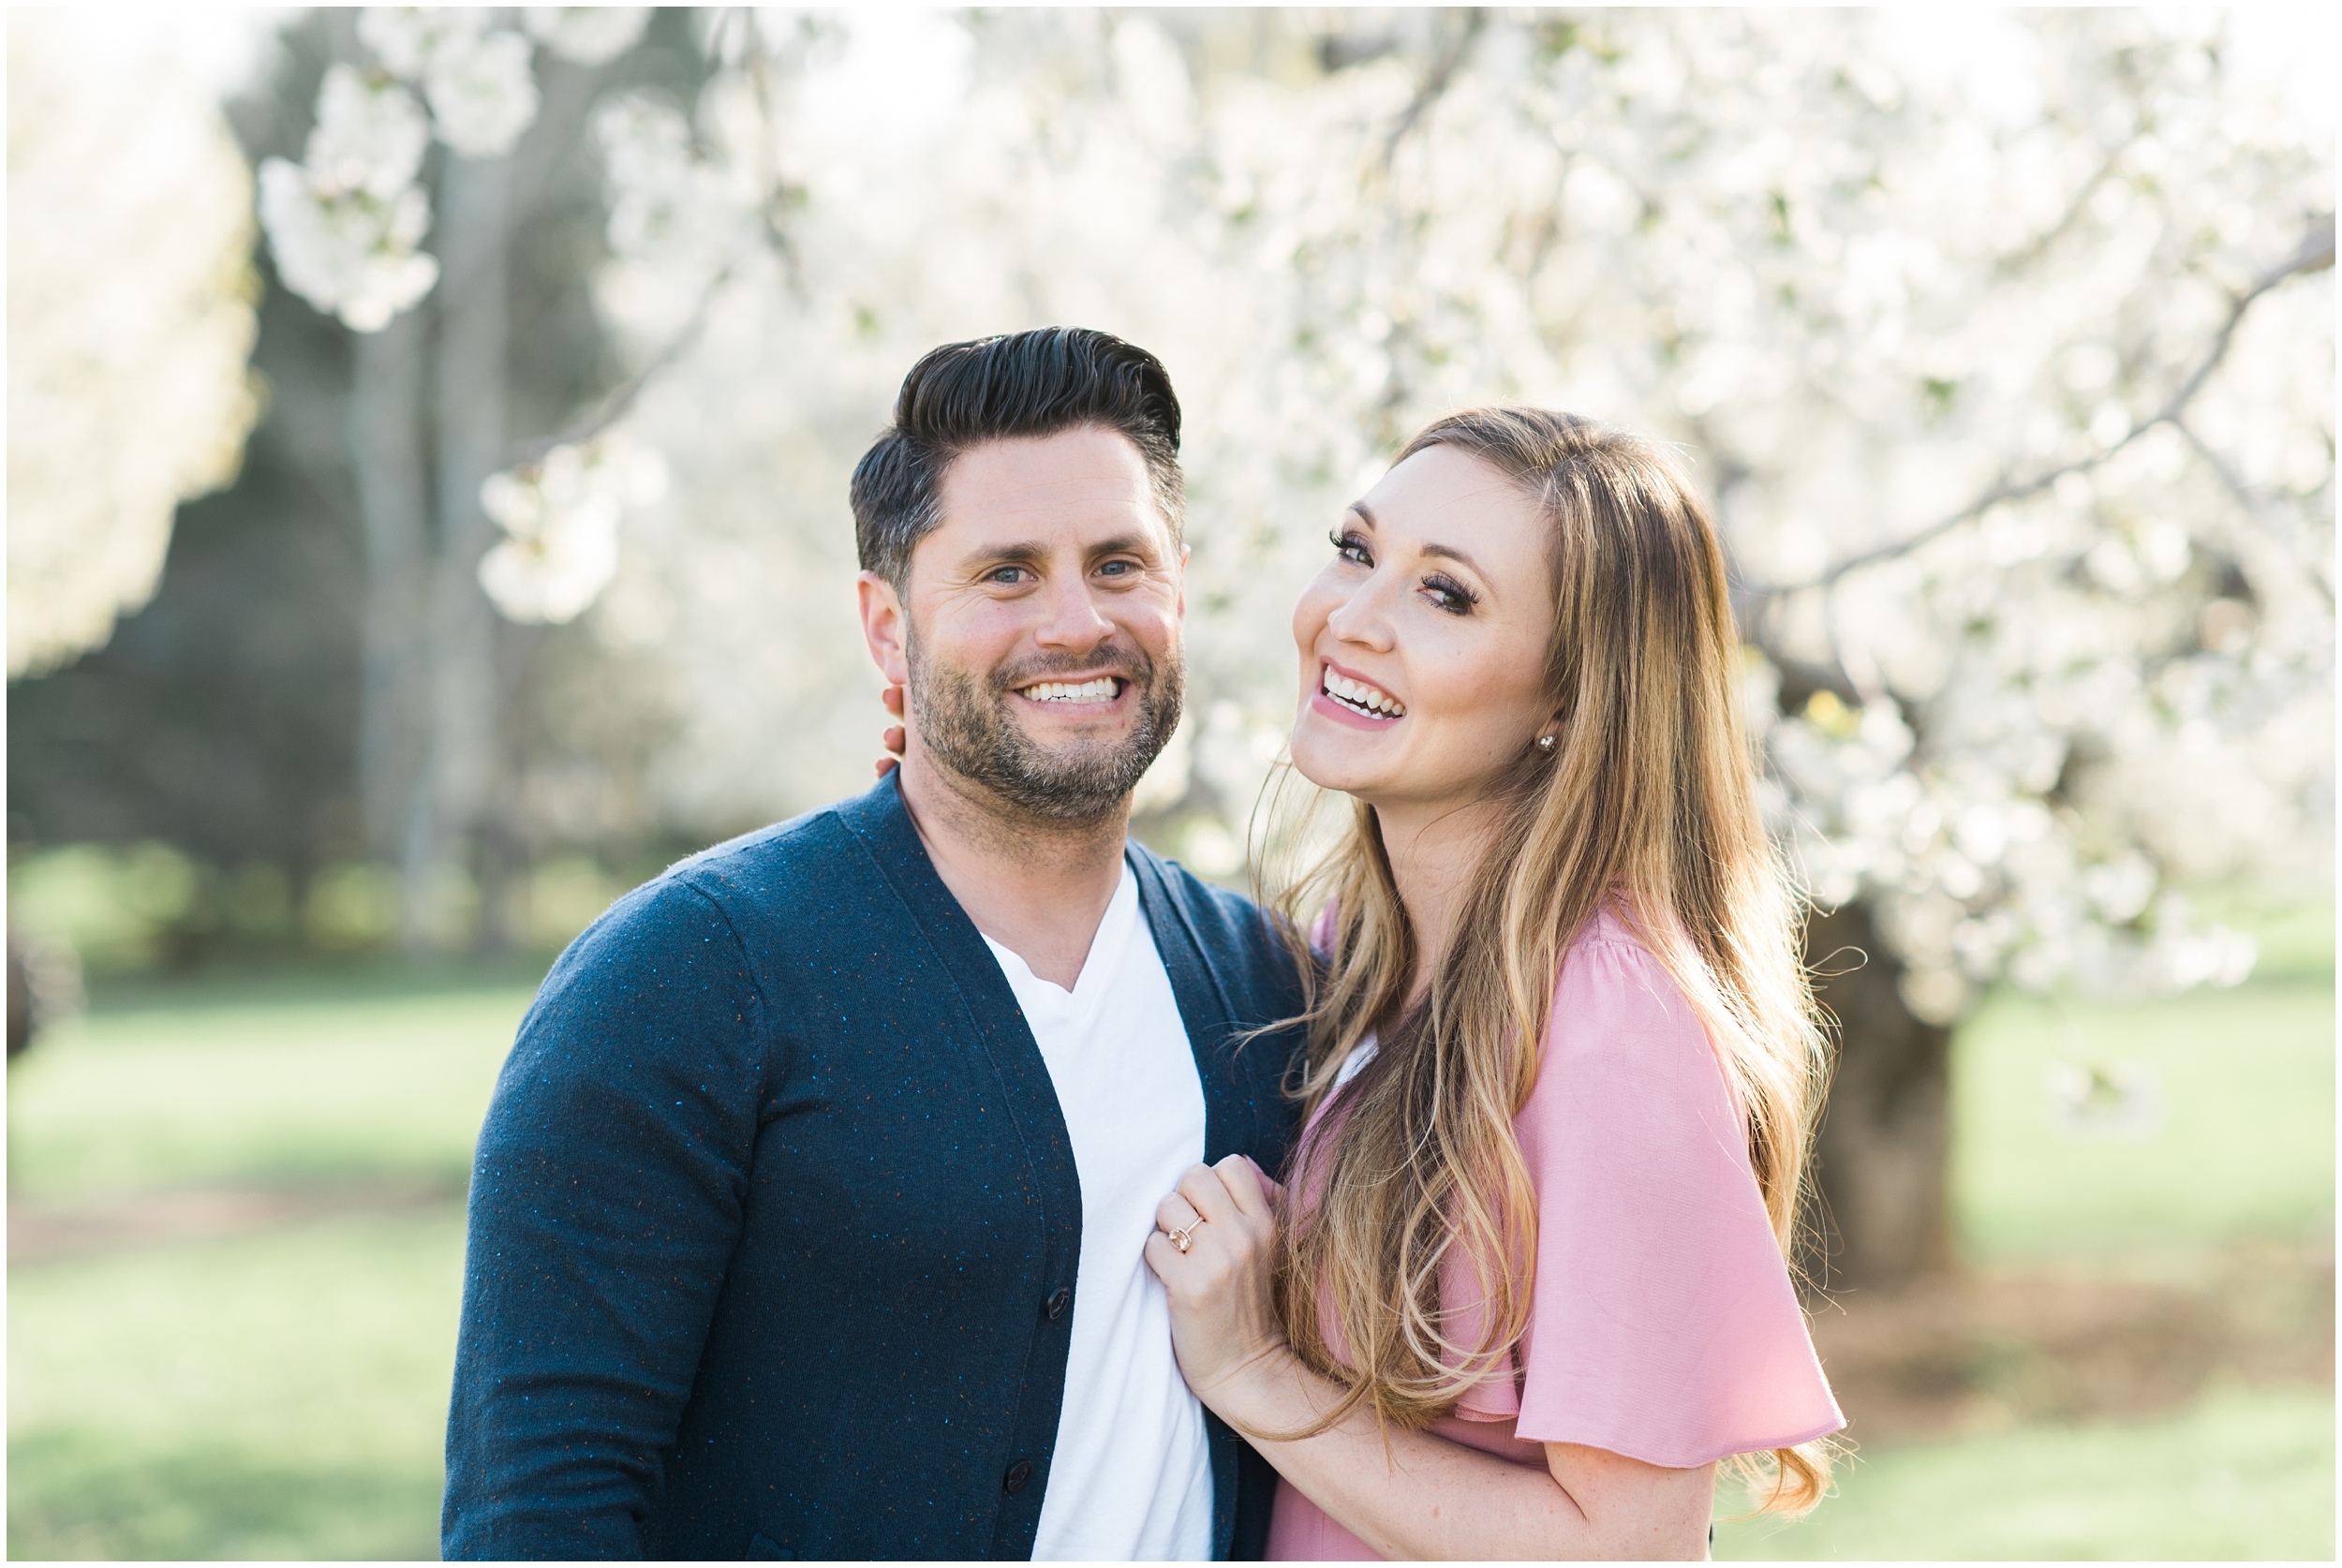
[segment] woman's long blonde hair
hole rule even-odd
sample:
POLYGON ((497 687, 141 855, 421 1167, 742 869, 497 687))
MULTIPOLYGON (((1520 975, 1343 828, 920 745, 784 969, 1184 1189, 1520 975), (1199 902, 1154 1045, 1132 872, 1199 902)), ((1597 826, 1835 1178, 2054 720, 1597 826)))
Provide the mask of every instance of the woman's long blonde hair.
MULTIPOLYGON (((1721 551, 1703 505, 1651 443, 1566 413, 1493 406, 1442 418, 1413 439, 1399 461, 1435 445, 1475 455, 1518 481, 1549 522, 1555 620, 1544 684, 1561 721, 1550 754, 1528 743, 1492 785, 1505 808, 1445 953, 1418 954, 1371 806, 1356 805, 1354 829, 1314 865, 1267 891, 1297 933, 1316 908, 1333 908, 1329 963, 1312 980, 1301 1100, 1314 1112, 1351 1050, 1371 1029, 1380 1049, 1296 1154, 1294 1191, 1311 1194, 1283 1230, 1275 1275, 1276 1306, 1296 1353, 1349 1389, 1327 1425, 1362 1405, 1409 1429, 1449 1413, 1479 1376, 1508 1362, 1527 1319, 1536 1204, 1512 1123, 1535 1081, 1548 1010, 1567 944, 1609 896, 1697 1009, 1748 1113, 1749 1152, 1777 1240, 1788 1253, 1829 1059, 1799 953, 1799 910, 1768 847, 1756 799, 1754 764, 1740 713, 1737 647, 1721 551), (1479 1282, 1479 1307, 1440 1302, 1440 1265, 1460 1250, 1479 1282), (1416 962, 1430 965, 1428 995, 1406 1006, 1416 962), (1326 1308, 1347 1354, 1337 1358, 1320 1324, 1326 1308)), ((1768 1488, 1764 1510, 1803 1512, 1827 1487, 1828 1451, 1814 1443, 1742 1462, 1768 1488)))

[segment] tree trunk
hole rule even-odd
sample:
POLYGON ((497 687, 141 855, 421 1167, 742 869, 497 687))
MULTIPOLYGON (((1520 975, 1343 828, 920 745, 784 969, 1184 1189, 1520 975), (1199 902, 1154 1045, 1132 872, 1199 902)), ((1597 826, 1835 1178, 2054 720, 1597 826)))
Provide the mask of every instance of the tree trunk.
POLYGON ((363 617, 359 757, 361 802, 368 853, 382 863, 400 859, 406 821, 418 785, 424 588, 430 546, 424 453, 421 428, 423 337, 417 314, 409 311, 378 333, 355 334, 349 437, 362 518, 366 580, 363 617))
POLYGON ((1949 1028, 1915 1018, 1903 1002, 1897 984, 1904 968, 1880 938, 1867 906, 1856 903, 1810 918, 1805 941, 1818 1000, 1839 1020, 1841 1055, 1816 1146, 1816 1211, 1803 1262, 1807 1278, 1820 1290, 1890 1289, 1951 1265, 1948 1198, 1949 1028))
MULTIPOLYGON (((497 785, 497 672, 493 612, 477 581, 477 569, 496 532, 481 505, 480 487, 506 460, 510 159, 449 158, 440 188, 441 283, 437 294, 436 438, 438 545, 430 605, 429 747, 422 782, 410 806, 403 861, 405 937, 410 949, 444 945, 450 934, 440 901, 449 886, 487 868, 477 864, 479 832, 497 785)), ((480 885, 480 945, 500 946, 502 887, 480 885)))

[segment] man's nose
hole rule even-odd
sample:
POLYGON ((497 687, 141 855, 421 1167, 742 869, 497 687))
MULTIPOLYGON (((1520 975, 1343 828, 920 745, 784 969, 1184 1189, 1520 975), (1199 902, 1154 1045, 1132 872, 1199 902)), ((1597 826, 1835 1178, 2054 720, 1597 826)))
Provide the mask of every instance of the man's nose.
POLYGON ((1087 579, 1076 575, 1071 579, 1058 578, 1043 589, 1043 619, 1034 631, 1036 642, 1045 646, 1087 651, 1112 637, 1116 625, 1103 614, 1087 579))

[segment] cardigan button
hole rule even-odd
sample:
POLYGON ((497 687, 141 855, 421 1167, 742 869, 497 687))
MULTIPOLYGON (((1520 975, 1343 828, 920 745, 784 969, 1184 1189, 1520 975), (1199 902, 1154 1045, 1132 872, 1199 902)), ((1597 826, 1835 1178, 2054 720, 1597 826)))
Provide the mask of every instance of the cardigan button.
POLYGON ((1070 1288, 1060 1287, 1046 1298, 1043 1309, 1048 1320, 1055 1321, 1062 1316, 1070 1305, 1073 1294, 1070 1288))
POLYGON ((1026 1486, 1031 1477, 1034 1468, 1030 1460, 1019 1460, 1010 1467, 1004 1476, 1003 1483, 1004 1490, 1010 1494, 1016 1494, 1026 1486))

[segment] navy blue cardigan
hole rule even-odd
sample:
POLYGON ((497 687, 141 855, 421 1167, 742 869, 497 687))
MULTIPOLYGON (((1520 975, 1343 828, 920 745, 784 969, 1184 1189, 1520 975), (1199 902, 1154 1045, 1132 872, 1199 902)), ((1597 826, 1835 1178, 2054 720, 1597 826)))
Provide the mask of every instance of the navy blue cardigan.
MULTIPOLYGON (((705 851, 623 898, 563 954, 540 992, 501 1075, 474 1161, 464 1305, 449 1429, 442 1544, 447 1558, 1028 1558, 1032 1547, 1062 1401, 1082 1214, 1078 1176, 1046 1068, 997 961, 934 871, 891 777, 867 794, 705 851)), ((1279 1087, 1294 1038, 1233 1036, 1298 1011, 1292 963, 1256 908, 1132 845, 1128 855, 1195 1056, 1207 1103, 1206 1160, 1241 1150, 1274 1171, 1292 1130, 1279 1087)), ((1273 1472, 1213 1417, 1214 1555, 1256 1558, 1264 1541, 1273 1472)))

